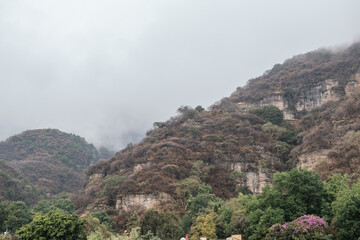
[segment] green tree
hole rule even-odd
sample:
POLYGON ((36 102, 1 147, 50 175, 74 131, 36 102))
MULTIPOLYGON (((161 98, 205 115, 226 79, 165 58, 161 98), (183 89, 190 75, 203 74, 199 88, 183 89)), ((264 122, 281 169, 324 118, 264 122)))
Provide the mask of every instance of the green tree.
POLYGON ((270 207, 268 207, 265 211, 259 210, 252 213, 249 216, 250 223, 254 226, 253 233, 250 237, 249 239, 251 240, 260 239, 264 239, 264 238, 268 232, 268 229, 274 224, 285 221, 284 220, 284 210, 283 210, 279 208, 274 209, 270 207), (257 223, 256 225, 252 223, 257 223))
POLYGON ((281 124, 283 120, 283 112, 276 107, 271 105, 268 106, 264 106, 259 108, 250 109, 249 112, 253 114, 257 115, 263 119, 277 125, 281 124))
POLYGON ((197 105, 199 106, 195 107, 195 111, 196 110, 199 112, 203 112, 205 110, 201 105, 197 105))
POLYGON ((320 179, 319 175, 315 172, 304 169, 296 169, 296 168, 288 172, 284 172, 275 174, 273 180, 273 187, 272 191, 274 192, 271 197, 266 198, 269 204, 276 208, 279 207, 285 211, 285 221, 290 221, 306 214, 311 214, 320 215, 326 193, 324 184, 320 179))
POLYGON ((218 216, 215 212, 211 212, 207 214, 202 214, 197 217, 194 224, 193 225, 190 230, 191 239, 197 240, 201 237, 205 237, 209 239, 214 239, 218 238, 217 231, 218 226, 222 224, 219 217, 218 216))
POLYGON ((336 199, 332 204, 333 210, 335 214, 335 218, 332 223, 338 231, 336 238, 339 239, 343 239, 356 240, 360 238, 360 180, 350 188, 344 190, 339 192, 336 199))
POLYGON ((188 206, 188 200, 190 196, 194 196, 197 195, 198 191, 199 191, 200 181, 197 177, 191 177, 183 180, 179 183, 177 184, 176 189, 175 191, 177 195, 184 210, 187 210, 188 206))
POLYGON ((330 176, 328 180, 329 181, 325 183, 325 187, 327 195, 323 205, 322 214, 323 217, 330 223, 333 218, 335 213, 333 211, 331 204, 335 201, 338 194, 343 191, 347 191, 349 188, 350 179, 348 175, 346 173, 343 177, 341 174, 335 174, 331 176, 330 176))
POLYGON ((32 217, 31 216, 30 211, 26 204, 24 202, 20 201, 13 202, 11 201, 3 201, 1 202, 0 203, 0 231, 3 232, 7 230, 7 231, 14 232, 22 226, 30 222, 32 217))
POLYGON ((212 210, 218 206, 221 205, 222 202, 220 198, 216 197, 216 195, 212 194, 212 190, 211 186, 205 184, 201 184, 199 188, 198 194, 195 196, 190 196, 189 199, 189 209, 188 213, 194 218, 195 218, 199 215, 198 214, 206 212, 208 210, 212 210))
POLYGON ((54 205, 55 208, 60 209, 68 213, 72 213, 76 210, 75 209, 73 202, 70 199, 66 198, 61 198, 57 200, 56 201, 54 205))
POLYGON ((269 134, 272 141, 274 141, 278 140, 281 136, 285 134, 287 130, 284 128, 273 124, 270 122, 266 122, 262 127, 262 131, 267 133, 269 134))
POLYGON ((266 234, 266 229, 271 226, 270 224, 280 223, 284 221, 291 221, 303 215, 310 214, 320 215, 322 211, 327 194, 323 183, 317 173, 311 171, 300 169, 294 169, 288 172, 284 172, 275 174, 273 180, 273 187, 268 186, 264 188, 262 193, 255 196, 246 196, 243 200, 247 210, 250 222, 249 232, 250 236, 250 239, 263 239, 266 234))
POLYGON ((109 216, 104 210, 100 211, 99 211, 91 213, 92 217, 97 218, 100 222, 100 223, 105 225, 108 229, 112 229, 112 228, 114 224, 114 223, 109 216))
POLYGON ((85 227, 86 231, 88 234, 88 240, 91 239, 95 240, 109 239, 112 235, 107 226, 101 223, 98 218, 92 216, 92 214, 88 213, 85 214, 85 215, 81 217, 85 222, 85 227))
POLYGON ((142 235, 146 235, 149 231, 156 236, 162 239, 179 239, 183 233, 182 228, 180 222, 178 218, 174 213, 170 212, 164 212, 154 209, 150 209, 145 211, 140 221, 141 233, 142 235))
POLYGON ((76 210, 75 209, 73 202, 70 199, 66 198, 60 198, 56 200, 42 200, 38 202, 38 204, 34 206, 33 211, 34 213, 38 212, 42 212, 44 214, 48 213, 50 211, 58 209, 62 210, 68 213, 72 213, 76 210))
POLYGON ((69 214, 60 210, 51 211, 45 215, 37 214, 34 218, 32 222, 22 227, 17 233, 25 240, 58 240, 56 239, 71 240, 75 239, 82 240, 86 240, 85 226, 84 221, 80 219, 77 215, 69 214))

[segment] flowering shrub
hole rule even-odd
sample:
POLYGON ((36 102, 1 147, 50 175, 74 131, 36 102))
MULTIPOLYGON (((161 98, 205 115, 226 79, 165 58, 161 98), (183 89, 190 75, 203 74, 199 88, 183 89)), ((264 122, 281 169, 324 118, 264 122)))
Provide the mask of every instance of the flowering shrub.
POLYGON ((305 215, 303 216, 298 218, 291 223, 295 226, 293 237, 308 236, 321 235, 325 233, 325 229, 328 227, 326 222, 321 218, 317 216, 313 215, 305 215))
POLYGON ((317 216, 313 215, 304 215, 289 223, 280 224, 276 224, 271 227, 270 228, 268 233, 265 238, 269 240, 272 239, 282 240, 289 239, 301 240, 310 239, 318 239, 316 240, 325 239, 329 239, 325 232, 328 226, 326 222, 321 218, 317 216))

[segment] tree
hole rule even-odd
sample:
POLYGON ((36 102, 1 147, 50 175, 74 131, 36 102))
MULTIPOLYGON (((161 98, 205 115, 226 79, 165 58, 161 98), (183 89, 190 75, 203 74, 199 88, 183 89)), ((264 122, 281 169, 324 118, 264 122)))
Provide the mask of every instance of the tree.
POLYGON ((264 239, 268 229, 273 224, 285 221, 291 221, 306 214, 311 214, 320 215, 324 206, 324 203, 327 195, 325 189, 324 184, 317 173, 311 171, 300 169, 294 169, 288 172, 284 172, 275 174, 273 180, 273 187, 268 186, 264 188, 262 193, 255 196, 248 196, 244 197, 244 203, 248 212, 250 223, 249 231, 250 235, 250 239, 264 239))
POLYGON ((249 214, 249 218, 251 226, 250 230, 252 234, 249 239, 252 240, 264 239, 264 238, 268 232, 269 228, 274 224, 285 221, 284 220, 284 210, 283 210, 279 208, 274 209, 270 207, 269 207, 264 211, 257 209, 256 211, 249 214))
POLYGON ((97 218, 101 224, 104 224, 108 229, 112 229, 112 228, 114 224, 114 223, 109 216, 104 210, 100 211, 99 211, 91 213, 92 217, 97 218))
POLYGON ((336 199, 332 204, 333 210, 335 213, 335 218, 332 223, 338 231, 336 238, 338 239, 342 239, 357 240, 360 236, 360 180, 350 188, 344 190, 339 192, 336 199))
MULTIPOLYGON (((88 234, 88 239, 96 240, 109 239, 111 236, 111 232, 109 231, 107 226, 102 223, 101 222, 98 218, 91 216, 93 215, 87 212, 86 214, 81 217, 85 222, 85 227, 86 231, 88 234)), ((102 214, 99 215, 102 216, 102 214)))
POLYGON ((200 184, 198 194, 195 196, 190 196, 189 201, 189 211, 188 213, 194 218, 196 218, 199 214, 204 212, 208 209, 212 210, 213 209, 221 203, 221 199, 212 194, 212 190, 211 186, 204 184, 200 184))
POLYGON ((42 212, 44 214, 48 213, 49 211, 59 209, 64 211, 68 213, 73 213, 75 209, 73 202, 70 199, 66 198, 60 198, 55 201, 53 200, 43 200, 39 201, 37 205, 34 206, 33 211, 34 213, 38 212, 42 212))
POLYGON ((330 223, 333 218, 335 213, 333 211, 331 204, 335 201, 337 196, 340 192, 349 190, 349 186, 350 180, 349 176, 346 173, 343 177, 341 174, 335 174, 330 177, 329 178, 327 183, 325 183, 325 187, 327 195, 325 200, 324 203, 322 211, 322 216, 330 223))
POLYGON ((149 232, 158 237, 162 239, 179 239, 183 233, 178 217, 172 212, 165 212, 159 211, 155 209, 150 209, 145 211, 143 216, 140 221, 141 233, 142 235, 150 234, 149 232))
POLYGON ((186 209, 187 211, 188 204, 188 200, 190 196, 194 196, 197 195, 199 189, 200 183, 200 179, 199 179, 196 177, 191 177, 183 180, 179 183, 177 184, 175 192, 180 200, 180 202, 185 211, 186 209))
POLYGON ((195 111, 196 110, 199 112, 203 112, 205 110, 201 105, 197 105, 199 106, 195 107, 195 111))
POLYGON ((290 221, 306 214, 313 214, 320 215, 326 193, 324 183, 320 179, 319 175, 315 172, 304 169, 298 169, 294 168, 289 172, 284 172, 275 174, 273 180, 273 187, 272 191, 276 192, 277 197, 281 196, 281 199, 268 198, 267 199, 269 203, 284 210, 285 212, 285 221, 290 221))
POLYGON ((250 109, 249 112, 258 116, 265 120, 277 125, 281 124, 283 120, 283 114, 281 110, 280 111, 277 107, 270 105, 269 106, 265 106, 258 108, 250 109))
POLYGON ((25 240, 58 240, 56 239, 71 240, 76 239, 81 240, 85 240, 86 238, 85 228, 84 221, 80 219, 77 215, 69 214, 60 210, 51 211, 45 215, 37 214, 34 218, 32 222, 22 227, 17 233, 25 240))
POLYGON ((285 134, 287 130, 284 128, 273 124, 270 122, 266 122, 262 127, 262 131, 267 133, 269 134, 272 141, 274 141, 278 140, 281 136, 285 134))
POLYGON ((21 201, 11 202, 13 201, 4 201, 0 202, 0 231, 3 232, 7 230, 7 231, 14 232, 22 226, 30 222, 31 220, 31 215, 29 209, 25 203, 21 201))
POLYGON ((219 227, 223 228, 223 224, 218 216, 215 212, 211 212, 207 214, 202 214, 197 217, 193 226, 192 226, 190 231, 191 239, 198 239, 201 237, 205 237, 209 239, 215 239, 219 237, 224 237, 218 235, 217 229, 219 229, 219 227))

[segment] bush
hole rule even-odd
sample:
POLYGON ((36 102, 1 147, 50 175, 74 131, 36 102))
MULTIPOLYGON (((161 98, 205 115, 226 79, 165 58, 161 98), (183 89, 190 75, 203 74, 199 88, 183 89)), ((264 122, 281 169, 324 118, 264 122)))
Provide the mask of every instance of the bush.
POLYGON ((290 239, 318 239, 316 240, 324 239, 324 240, 329 238, 326 234, 326 230, 328 227, 327 223, 321 218, 317 216, 313 215, 304 215, 289 223, 280 224, 276 224, 272 226, 269 230, 268 234, 266 235, 265 239, 269 240, 274 239, 281 239, 285 240, 290 239))
POLYGON ((250 109, 249 112, 258 116, 265 120, 277 125, 281 124, 283 120, 283 112, 276 107, 271 105, 268 106, 264 106, 259 108, 250 109))
POLYGON ((171 178, 178 179, 180 179, 181 173, 178 166, 177 165, 169 164, 170 165, 166 165, 161 168, 161 172, 166 176, 167 176, 171 178))

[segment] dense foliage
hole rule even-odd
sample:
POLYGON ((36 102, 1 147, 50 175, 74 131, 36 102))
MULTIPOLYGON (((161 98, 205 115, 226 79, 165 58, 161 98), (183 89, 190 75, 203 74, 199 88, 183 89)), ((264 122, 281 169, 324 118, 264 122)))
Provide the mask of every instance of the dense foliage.
POLYGON ((66 213, 60 210, 51 211, 44 215, 36 215, 31 223, 22 227, 17 233, 25 240, 42 240, 40 239, 55 240, 62 239, 67 240, 71 240, 75 239, 82 240, 86 240, 85 225, 83 220, 79 219, 78 216, 66 213))
POLYGON ((14 202, 8 201, 4 201, 0 202, 0 232, 14 232, 22 226, 30 222, 32 218, 30 211, 30 210, 27 205, 23 202, 19 201, 14 202))

